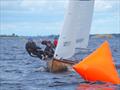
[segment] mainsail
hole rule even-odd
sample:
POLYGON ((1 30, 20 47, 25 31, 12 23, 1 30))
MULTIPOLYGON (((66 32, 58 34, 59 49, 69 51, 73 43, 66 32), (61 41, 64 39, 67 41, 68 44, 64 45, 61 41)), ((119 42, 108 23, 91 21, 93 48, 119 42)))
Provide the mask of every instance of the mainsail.
POLYGON ((76 15, 72 17, 75 17, 75 23, 73 23, 76 28, 75 30, 76 34, 76 48, 87 48, 88 45, 89 35, 91 24, 93 13, 94 4, 94 0, 85 0, 77 1, 75 0, 73 4, 75 7, 74 11, 76 15))
POLYGON ((68 9, 66 13, 64 22, 62 30, 60 34, 60 35, 54 56, 54 58, 61 59, 59 58, 63 58, 65 59, 69 58, 73 56, 75 52, 75 48, 86 48, 88 44, 89 34, 90 28, 92 17, 94 2, 94 0, 70 0, 69 2, 68 9))

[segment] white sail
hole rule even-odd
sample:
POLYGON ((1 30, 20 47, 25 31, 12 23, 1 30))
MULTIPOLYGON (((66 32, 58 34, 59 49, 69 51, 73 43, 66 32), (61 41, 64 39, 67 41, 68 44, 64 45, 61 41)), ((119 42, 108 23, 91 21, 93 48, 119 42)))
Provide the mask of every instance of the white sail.
POLYGON ((90 9, 93 9, 93 0, 70 0, 69 3, 68 9, 66 14, 65 17, 65 18, 62 30, 60 34, 59 40, 58 41, 58 45, 57 45, 54 57, 58 59, 62 58, 66 59, 71 57, 75 52, 75 48, 79 46, 79 48, 82 48, 87 45, 88 41, 88 39, 90 28, 91 21, 92 15, 92 10, 90 9))
POLYGON ((76 28, 75 33, 76 31, 76 48, 87 48, 88 44, 89 36, 90 29, 92 21, 93 12, 94 4, 94 0, 76 0, 78 1, 75 0, 73 3, 73 4, 75 7, 74 11, 75 15, 76 16, 72 16, 75 17, 75 23, 73 23, 76 28))

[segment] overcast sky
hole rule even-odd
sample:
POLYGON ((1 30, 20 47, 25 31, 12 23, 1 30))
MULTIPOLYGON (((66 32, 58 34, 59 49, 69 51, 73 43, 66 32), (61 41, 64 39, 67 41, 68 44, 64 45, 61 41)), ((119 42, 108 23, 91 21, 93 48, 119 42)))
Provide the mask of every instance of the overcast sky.
MULTIPOLYGON (((14 33, 18 35, 29 35, 33 36, 40 35, 44 35, 59 34, 64 20, 64 14, 67 7, 68 1, 69 0, 0 0, 0 34, 10 34, 14 33)), ((120 0, 95 0, 95 4, 93 20, 91 31, 91 33, 120 33, 120 0)))

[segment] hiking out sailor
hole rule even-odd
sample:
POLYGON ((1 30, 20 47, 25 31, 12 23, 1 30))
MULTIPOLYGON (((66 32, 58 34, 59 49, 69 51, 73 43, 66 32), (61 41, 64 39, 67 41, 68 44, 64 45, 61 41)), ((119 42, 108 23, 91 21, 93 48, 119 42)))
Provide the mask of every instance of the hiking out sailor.
POLYGON ((41 42, 41 44, 46 46, 44 50, 45 57, 48 58, 52 58, 54 54, 54 45, 50 42, 52 41, 47 41, 45 40, 41 42))
POLYGON ((26 50, 30 56, 35 57, 37 57, 41 59, 44 59, 44 53, 42 49, 36 45, 36 43, 31 39, 33 38, 29 38, 27 44, 26 42, 26 47, 25 45, 26 50))

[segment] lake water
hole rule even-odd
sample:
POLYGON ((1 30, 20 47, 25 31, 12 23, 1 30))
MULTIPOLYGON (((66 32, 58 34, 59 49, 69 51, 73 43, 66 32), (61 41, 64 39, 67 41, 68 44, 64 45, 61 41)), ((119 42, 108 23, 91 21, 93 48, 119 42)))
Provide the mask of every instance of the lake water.
MULTIPOLYGON (((28 54, 25 49, 25 44, 27 41, 27 37, 0 37, 0 90, 120 90, 120 85, 115 85, 108 83, 103 84, 99 83, 91 84, 92 83, 87 83, 75 72, 67 72, 56 74, 45 72, 36 71, 36 69, 42 66, 45 66, 46 64, 45 62, 40 60, 41 59, 30 57, 28 54)), ((102 38, 96 38, 95 36, 91 36, 89 41, 89 45, 88 48, 90 48, 92 50, 96 49, 103 41, 108 40, 110 44, 114 60, 116 65, 120 65, 120 35, 113 35, 113 37, 111 38, 106 38, 108 37, 102 38)), ((76 56, 77 59, 80 59, 88 55, 90 53, 83 53, 81 54, 76 56)), ((43 38, 35 37, 33 37, 37 44, 38 45, 40 45, 40 40, 44 39, 43 38)), ((117 67, 117 69, 119 73, 120 76, 120 71, 117 67)))

